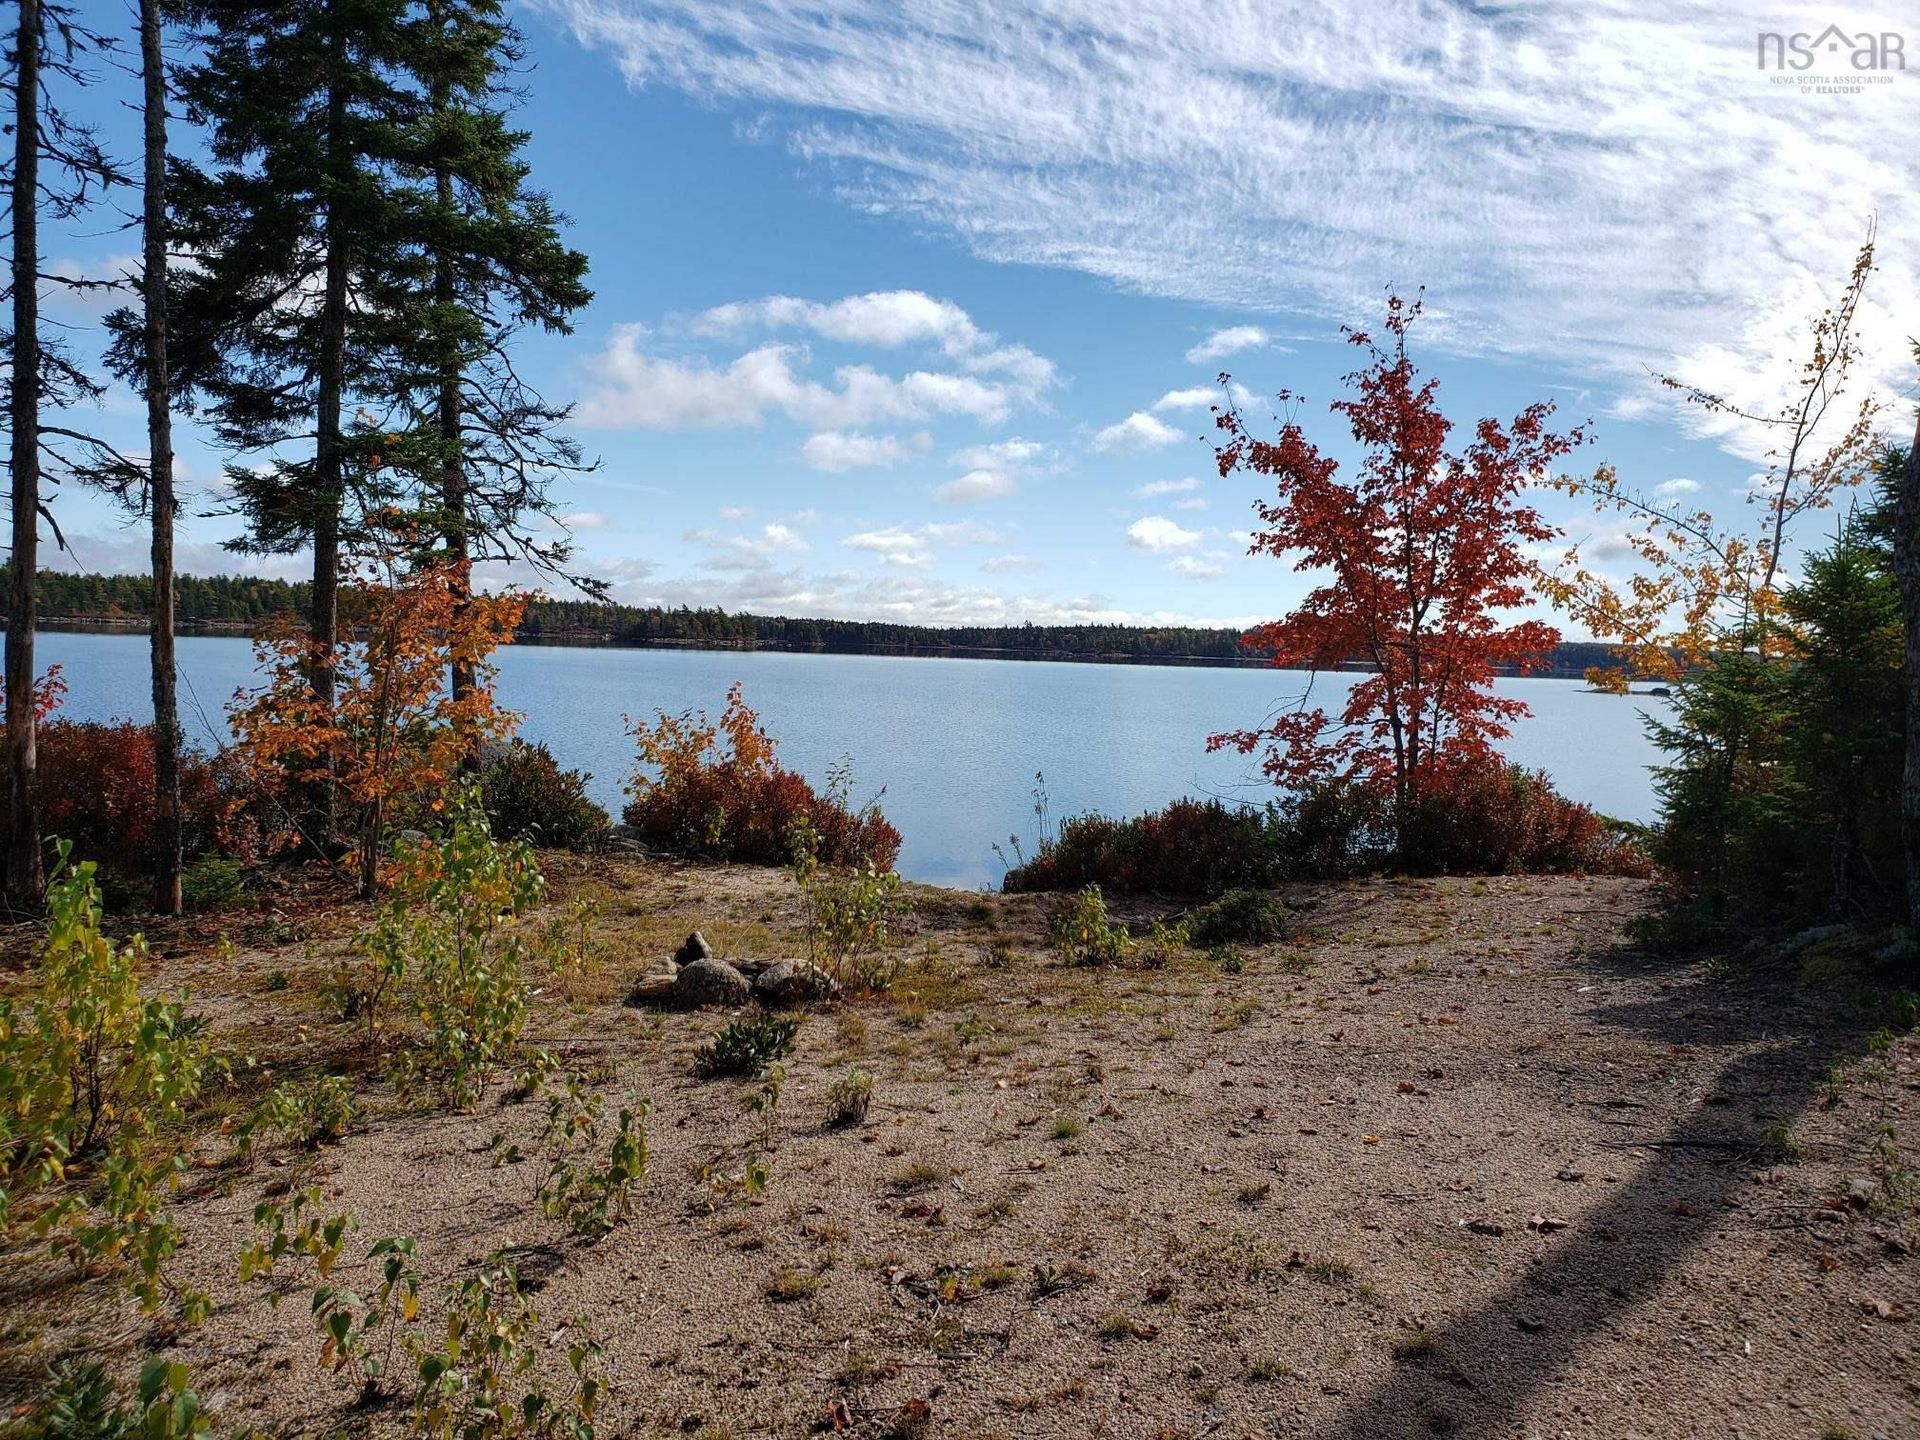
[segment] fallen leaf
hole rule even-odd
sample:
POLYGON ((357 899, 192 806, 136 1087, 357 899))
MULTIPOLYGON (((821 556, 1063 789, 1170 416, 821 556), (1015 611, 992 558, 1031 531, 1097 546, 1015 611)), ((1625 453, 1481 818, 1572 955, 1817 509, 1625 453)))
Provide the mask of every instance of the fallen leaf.
POLYGON ((1909 1313, 1901 1305, 1877 1298, 1867 1297, 1860 1302, 1863 1310, 1888 1323, 1904 1323, 1910 1318, 1909 1313))

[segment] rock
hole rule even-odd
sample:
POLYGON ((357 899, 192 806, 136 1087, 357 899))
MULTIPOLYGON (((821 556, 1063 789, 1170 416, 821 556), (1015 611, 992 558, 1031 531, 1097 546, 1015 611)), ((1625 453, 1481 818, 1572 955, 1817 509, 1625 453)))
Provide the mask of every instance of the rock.
POLYGON ((653 1006, 667 1004, 675 994, 676 975, 663 971, 656 971, 640 976, 628 993, 626 1004, 633 1006, 653 1006))
POLYGON ((700 960, 714 959, 714 952, 702 933, 695 929, 687 938, 675 953, 673 959, 678 964, 684 966, 700 960))
POLYGON ((751 985, 737 969, 723 961, 702 957, 682 966, 674 979, 671 992, 672 1003, 685 1008, 716 1007, 732 1007, 744 1004, 751 998, 751 985))
POLYGON ((771 959, 733 959, 730 963, 751 981, 755 979, 779 962, 771 959))
POLYGON ((787 959, 768 963, 752 982, 753 993, 762 1003, 772 1006, 803 1004, 838 996, 840 987, 825 971, 805 960, 787 959))

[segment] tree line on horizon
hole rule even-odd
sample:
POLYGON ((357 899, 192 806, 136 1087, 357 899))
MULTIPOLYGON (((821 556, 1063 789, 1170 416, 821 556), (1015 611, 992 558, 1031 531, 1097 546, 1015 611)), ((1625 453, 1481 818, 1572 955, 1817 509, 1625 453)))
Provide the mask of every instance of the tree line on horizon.
MULTIPOLYGON (((939 654, 1000 656, 1025 659, 1105 659, 1145 663, 1264 664, 1265 654, 1233 627, 1036 624, 942 626, 810 617, 768 616, 713 607, 634 606, 611 601, 532 597, 514 634, 521 641, 568 640, 619 645, 785 651, 836 654, 939 654)), ((175 578, 177 623, 183 626, 248 627, 285 613, 306 617, 311 590, 306 582, 238 575, 202 577, 179 575, 175 578)), ((150 616, 150 577, 48 571, 40 577, 40 617, 46 621, 134 623, 150 616)), ((1543 674, 1574 677, 1611 661, 1615 647, 1609 642, 1561 640, 1553 646, 1543 674)), ((10 569, 0 562, 0 591, 10 569)))

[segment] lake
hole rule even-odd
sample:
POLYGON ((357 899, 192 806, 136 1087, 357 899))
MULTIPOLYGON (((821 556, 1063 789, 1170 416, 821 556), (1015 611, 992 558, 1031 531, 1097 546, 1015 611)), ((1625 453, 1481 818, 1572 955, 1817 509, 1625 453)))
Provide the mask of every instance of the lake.
MULTIPOLYGON (((859 799, 885 788, 882 808, 905 836, 898 869, 910 879, 965 888, 997 884, 1003 870, 992 849, 1013 834, 1032 847, 1035 775, 1041 772, 1054 819, 1091 809, 1128 816, 1188 794, 1262 803, 1271 793, 1250 757, 1204 753, 1208 733, 1251 725, 1300 692, 1305 676, 1271 670, 516 645, 500 652, 500 698, 524 716, 523 735, 547 743, 566 766, 591 772, 593 796, 617 816, 634 752, 621 717, 704 708, 717 717, 729 685, 737 679, 788 763, 818 784, 843 756, 852 759, 859 799)), ((1642 711, 1665 700, 1595 694, 1573 680, 1530 679, 1501 682, 1501 692, 1526 700, 1533 711, 1502 748, 1509 759, 1548 772, 1565 793, 1624 820, 1648 820, 1656 809, 1648 768, 1659 756, 1644 734, 1642 711)), ((38 637, 38 666, 59 663, 69 686, 63 717, 151 720, 145 636, 51 631, 38 637)), ((254 677, 251 643, 239 638, 183 637, 178 641, 183 725, 202 744, 225 740, 225 706, 254 677)), ((1322 676, 1315 694, 1333 709, 1349 677, 1322 676)))

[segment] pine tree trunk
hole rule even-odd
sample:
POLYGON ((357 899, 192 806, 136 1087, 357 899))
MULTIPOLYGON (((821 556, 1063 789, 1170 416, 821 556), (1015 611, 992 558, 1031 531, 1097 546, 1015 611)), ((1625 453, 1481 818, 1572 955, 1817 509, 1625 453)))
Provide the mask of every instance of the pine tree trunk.
POLYGON ((41 22, 39 0, 19 0, 11 210, 12 230, 12 387, 9 418, 12 537, 10 595, 5 646, 6 738, 9 809, 6 891, 11 903, 28 908, 39 904, 44 882, 35 794, 36 746, 34 684, 39 477, 38 409, 40 366, 37 302, 38 276, 37 231, 41 22))
POLYGON ((1906 895, 1910 926, 1920 938, 1920 423, 1916 424, 1915 441, 1908 453, 1898 490, 1894 542, 1895 569, 1901 596, 1905 632, 1904 677, 1906 692, 1905 748, 1901 809, 1905 862, 1906 895))
POLYGON ((171 437, 166 313, 167 291, 166 191, 167 93, 158 0, 140 0, 144 119, 143 290, 147 374, 145 385, 150 458, 151 556, 152 585, 150 651, 154 716, 155 802, 153 907, 157 914, 177 914, 181 909, 182 832, 180 786, 181 729, 178 712, 175 650, 174 531, 176 508, 171 437))
MULTIPOLYGON (((338 210, 346 202, 340 178, 345 155, 344 35, 337 17, 331 38, 332 71, 328 103, 329 184, 323 226, 325 252, 317 400, 309 672, 310 684, 321 714, 331 716, 336 702, 341 509, 344 493, 342 419, 347 321, 347 263, 338 210)), ((311 841, 330 850, 334 829, 334 772, 337 760, 330 752, 321 755, 310 805, 311 841)))
MULTIPOLYGON (((470 595, 471 579, 467 501, 462 450, 460 361, 456 348, 450 341, 441 357, 436 422, 444 454, 441 481, 445 549, 459 590, 455 597, 457 617, 470 595)), ((442 326, 449 326, 457 298, 452 265, 443 235, 435 266, 435 299, 442 326)), ((454 654, 449 663, 450 694, 456 705, 472 694, 476 679, 474 668, 454 654)), ((436 200, 445 226, 451 214, 454 198, 451 169, 442 157, 435 164, 436 200)), ((477 736, 462 750, 462 768, 472 774, 481 766, 477 736)), ((433 100, 437 112, 444 115, 450 103, 445 83, 436 86, 433 100)))

